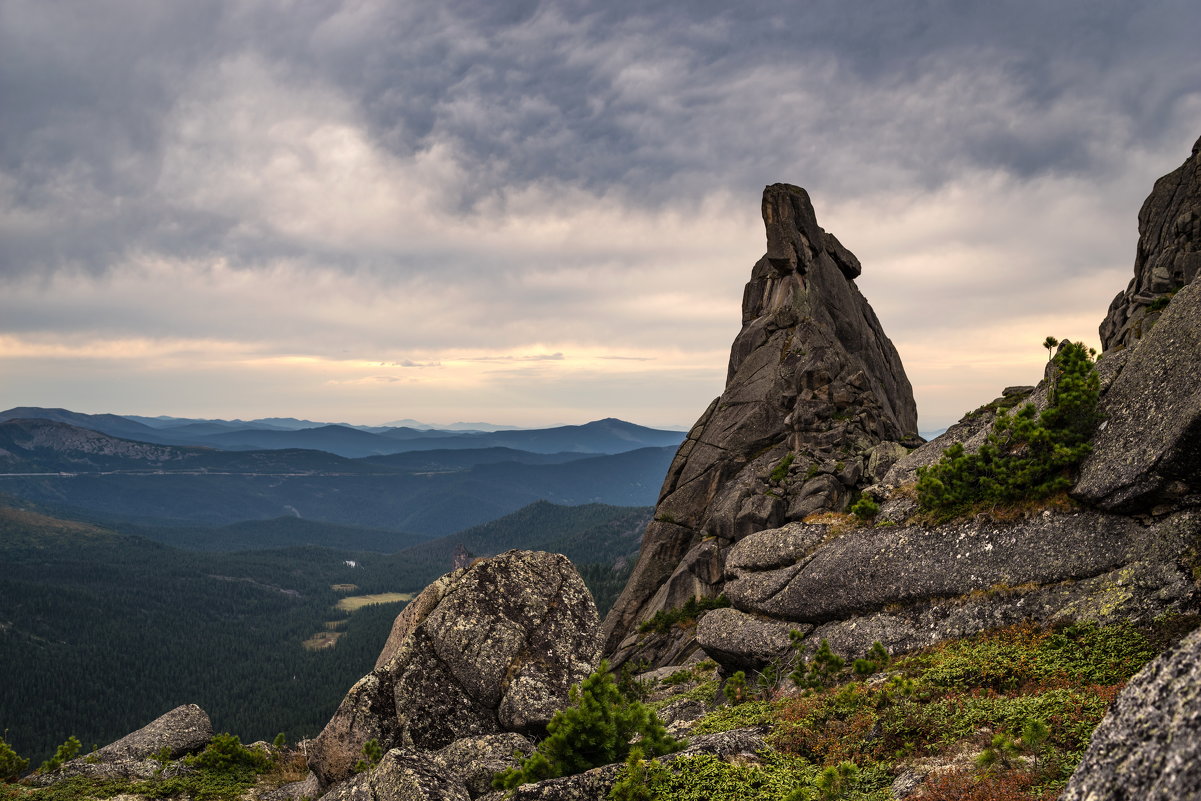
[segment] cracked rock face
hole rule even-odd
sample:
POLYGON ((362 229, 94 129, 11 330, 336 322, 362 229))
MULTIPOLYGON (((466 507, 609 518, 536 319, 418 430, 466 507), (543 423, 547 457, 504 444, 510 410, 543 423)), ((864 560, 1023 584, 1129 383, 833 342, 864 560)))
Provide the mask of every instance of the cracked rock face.
POLYGON ((721 592, 723 553, 735 542, 755 532, 801 519, 814 512, 844 510, 855 490, 873 481, 904 450, 898 446, 879 448, 880 443, 916 442, 917 418, 911 387, 895 350, 854 281, 861 269, 857 258, 818 225, 808 194, 798 187, 778 183, 765 189, 762 204, 768 251, 755 265, 743 299, 743 328, 732 345, 726 389, 700 418, 679 450, 663 486, 654 521, 647 527, 636 569, 605 624, 606 649, 617 663, 636 656, 660 665, 681 659, 690 643, 679 639, 650 646, 636 642, 638 624, 658 611, 678 607, 690 597, 711 597, 721 592))
POLYGON ((1156 301, 1189 284, 1201 273, 1201 138, 1193 147, 1191 155, 1180 168, 1158 180, 1139 212, 1139 240, 1133 277, 1127 289, 1117 295, 1100 327, 1100 334, 1104 351, 1133 345, 1150 329, 1157 319, 1156 301))
POLYGON ((1103 421, 1093 439, 1093 451, 1084 462, 1073 495, 1093 505, 1112 510, 1139 511, 1157 506, 1201 502, 1201 383, 1197 371, 1201 361, 1201 282, 1195 281, 1177 293, 1152 330, 1123 354, 1123 365, 1097 406, 1103 421))
POLYGON ((1130 681, 1094 733, 1083 759, 1061 796, 1062 801, 1174 801, 1201 797, 1201 629, 1147 666, 1130 681))
POLYGON ((399 617, 385 650, 387 660, 354 685, 310 751, 310 766, 325 786, 349 777, 366 741, 375 738, 385 750, 398 747, 434 751, 463 738, 506 732, 539 733, 557 710, 567 705, 569 687, 586 677, 599 659, 598 616, 592 598, 575 568, 562 555, 525 551, 511 551, 448 574, 430 585, 399 617))

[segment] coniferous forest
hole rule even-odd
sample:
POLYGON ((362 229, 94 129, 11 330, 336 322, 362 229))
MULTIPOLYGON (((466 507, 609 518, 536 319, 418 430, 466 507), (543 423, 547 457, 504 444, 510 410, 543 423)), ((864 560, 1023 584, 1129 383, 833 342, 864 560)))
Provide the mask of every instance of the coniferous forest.
POLYGON ((6 674, 0 688, 0 731, 19 753, 41 761, 69 736, 77 736, 86 748, 111 742, 180 704, 197 703, 209 713, 217 730, 235 732, 245 741, 270 739, 282 730, 291 741, 317 734, 352 683, 371 669, 402 602, 367 605, 348 613, 335 607, 343 597, 387 592, 414 593, 449 569, 458 544, 479 556, 518 546, 565 552, 577 560, 600 605, 607 609, 624 583, 649 510, 602 506, 562 507, 540 503, 489 524, 392 554, 313 546, 258 551, 206 552, 187 550, 91 524, 51 516, 30 508, 0 507, 0 660, 6 674), (333 646, 314 649, 312 637, 323 632, 338 634, 333 646))

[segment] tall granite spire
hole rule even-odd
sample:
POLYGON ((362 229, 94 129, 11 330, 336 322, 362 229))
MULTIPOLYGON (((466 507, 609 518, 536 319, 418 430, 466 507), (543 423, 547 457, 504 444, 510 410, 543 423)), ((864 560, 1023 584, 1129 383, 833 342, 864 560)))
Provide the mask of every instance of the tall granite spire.
POLYGON ((917 441, 917 418, 911 387, 896 351, 853 281, 862 272, 858 259, 818 225, 807 192, 792 185, 776 184, 764 189, 762 206, 768 251, 755 265, 743 297, 743 327, 732 345, 726 388, 696 422, 669 469, 653 521, 647 528, 635 571, 605 623, 606 649, 619 662, 636 655, 664 665, 691 649, 687 635, 673 635, 650 642, 638 638, 638 625, 658 611, 679 607, 690 598, 714 597, 721 591, 724 551, 746 535, 821 511, 844 511, 858 487, 872 483, 904 449, 897 443, 917 441))

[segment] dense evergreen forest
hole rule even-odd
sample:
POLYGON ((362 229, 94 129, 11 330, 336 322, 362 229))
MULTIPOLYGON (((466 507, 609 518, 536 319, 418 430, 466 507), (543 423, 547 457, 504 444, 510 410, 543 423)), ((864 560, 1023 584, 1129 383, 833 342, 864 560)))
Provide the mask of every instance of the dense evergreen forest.
MULTIPOLYGON (((0 507, 0 661, 5 676, 0 688, 0 730, 20 753, 39 761, 73 733, 88 747, 108 743, 181 703, 198 703, 210 714, 217 729, 235 732, 245 741, 269 739, 282 730, 293 740, 319 732, 350 685, 371 668, 400 604, 370 605, 348 614, 334 607, 345 595, 416 591, 447 570, 460 543, 475 555, 491 555, 515 546, 563 552, 576 561, 603 610, 611 606, 630 569, 650 509, 592 505, 567 508, 539 502, 494 522, 389 555, 362 550, 309 546, 263 551, 220 552, 185 550, 91 524, 48 516, 33 508, 0 507), (316 633, 332 629, 342 634, 333 647, 311 651, 302 644, 316 633)), ((300 530, 309 541, 319 530, 284 522, 268 526, 272 538, 300 530)), ((331 540, 354 541, 341 529, 331 540)), ((184 540, 203 536, 195 528, 184 540)))

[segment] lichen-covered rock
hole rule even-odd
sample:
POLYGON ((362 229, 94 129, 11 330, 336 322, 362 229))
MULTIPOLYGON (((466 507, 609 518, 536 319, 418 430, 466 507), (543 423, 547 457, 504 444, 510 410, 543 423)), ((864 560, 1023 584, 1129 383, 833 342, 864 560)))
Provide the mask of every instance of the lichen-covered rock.
POLYGON ((471 801, 461 777, 447 771, 445 766, 435 754, 410 749, 401 748, 388 751, 376 767, 339 784, 320 797, 320 801, 471 801))
MULTIPOLYGON (((1189 608, 1198 592, 1186 565, 1201 533, 1201 510, 1191 509, 1146 522, 1123 516, 1090 511, 1041 515, 1016 522, 963 521, 930 528, 894 526, 858 528, 826 541, 821 525, 810 540, 792 526, 761 532, 739 543, 728 553, 726 595, 735 607, 708 613, 698 624, 697 638, 713 658, 730 667, 748 665, 758 650, 751 623, 776 627, 776 639, 762 638, 783 647, 789 627, 803 631, 807 651, 824 638, 843 656, 858 657, 879 640, 893 653, 912 651, 946 640, 1028 620, 1148 620, 1165 613, 1189 608), (771 558, 773 537, 780 541, 777 558, 771 558), (816 540, 818 547, 798 544, 816 540)), ((765 663, 772 648, 764 646, 758 654, 765 663)))
POLYGON ((473 737, 457 740, 436 753, 447 774, 458 776, 462 781, 469 795, 474 798, 492 791, 491 782, 497 773, 519 765, 519 761, 514 755, 519 754, 525 757, 533 752, 535 746, 530 739, 516 733, 508 732, 480 737, 473 737))
POLYGON ((1041 584, 1093 576, 1138 558, 1145 530, 1134 520, 1092 513, 1048 514, 1008 524, 973 520, 931 528, 913 527, 858 528, 834 539, 794 565, 765 571, 741 571, 726 586, 726 595, 737 609, 779 618, 817 623, 878 610, 892 604, 910 603, 933 597, 961 595, 999 585, 1041 584))
POLYGON ((1201 798, 1201 629, 1147 666, 1131 680, 1095 731, 1083 758, 1061 797, 1061 801, 1175 801, 1201 798))
POLYGON ((605 623, 606 650, 617 663, 636 657, 667 665, 688 652, 689 635, 682 630, 650 642, 637 639, 638 624, 658 612, 678 606, 685 587, 697 598, 721 593, 721 572, 708 581, 691 569, 680 571, 681 563, 697 557, 700 544, 710 542, 719 550, 757 531, 777 527, 820 510, 842 510, 859 487, 871 481, 865 472, 872 464, 878 471, 897 451, 875 450, 880 442, 918 443, 912 390, 895 350, 854 281, 861 269, 858 260, 818 224, 807 193, 797 187, 779 184, 765 188, 762 207, 768 251, 755 266, 743 297, 743 327, 732 346, 725 392, 703 414, 680 447, 663 486, 654 522, 648 527, 634 573, 605 623))
POLYGON ((1139 212, 1139 239, 1133 277, 1127 289, 1117 295, 1100 327, 1101 342, 1105 351, 1131 346, 1156 325, 1157 306, 1171 293, 1189 284, 1201 273, 1201 139, 1198 139, 1190 156, 1180 168, 1158 180, 1139 212))
POLYGON ((177 707, 138 730, 85 756, 68 761, 55 771, 30 777, 30 781, 37 784, 48 785, 76 776, 94 779, 146 779, 162 770, 163 764, 154 758, 164 753, 172 760, 202 750, 213 737, 213 728, 208 715, 197 705, 190 704, 177 707))
POLYGON ((795 630, 806 633, 813 627, 808 625, 762 619, 731 608, 720 608, 706 613, 697 623, 696 640, 707 655, 723 666, 734 669, 757 669, 773 660, 785 657, 792 649, 791 632, 795 630))
POLYGON ((1123 366, 1102 397, 1098 409, 1103 421, 1094 437, 1092 452, 1085 460, 1072 495, 1091 504, 1108 509, 1144 509, 1181 503, 1191 496, 1194 502, 1201 502, 1201 379, 1197 376, 1201 360, 1201 282, 1194 282, 1180 290, 1164 311, 1155 327, 1126 352, 1123 366))
POLYGON ((392 645, 392 657, 353 687, 310 750, 309 764, 325 786, 349 777, 365 741, 375 738, 385 749, 404 747, 435 751, 461 739, 510 731, 533 734, 543 729, 555 712, 566 705, 569 687, 587 677, 599 659, 598 618, 592 598, 575 568, 562 555, 523 551, 511 551, 449 574, 427 588, 414 603, 425 614, 412 614, 402 623, 407 636, 392 645))

